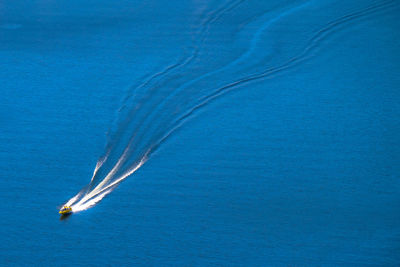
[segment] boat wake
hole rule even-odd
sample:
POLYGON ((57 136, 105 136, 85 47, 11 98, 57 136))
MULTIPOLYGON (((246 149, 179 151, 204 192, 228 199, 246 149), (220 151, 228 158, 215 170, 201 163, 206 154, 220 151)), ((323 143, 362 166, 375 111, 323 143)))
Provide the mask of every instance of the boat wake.
MULTIPOLYGON (((126 172, 120 176, 114 177, 115 169, 114 169, 98 184, 93 187, 93 180, 99 167, 101 166, 102 162, 98 163, 95 169, 91 182, 88 187, 83 189, 75 196, 68 201, 65 205, 70 206, 73 212, 77 212, 85 210, 93 206, 101 200, 108 194, 122 181, 131 175, 143 165, 147 159, 146 155, 139 162, 126 172)), ((118 168, 120 166, 117 164, 114 168, 118 168)))
MULTIPOLYGON (((311 6, 311 10, 319 6, 317 1, 304 1, 290 2, 261 12, 254 8, 245 9, 244 1, 229 1, 216 9, 203 9, 198 18, 194 19, 197 23, 194 28, 199 30, 190 33, 195 37, 188 53, 175 62, 156 73, 151 74, 129 90, 123 101, 114 125, 115 129, 111 129, 104 156, 99 159, 93 173, 90 183, 64 205, 71 206, 74 213, 82 211, 94 206, 128 177, 138 170, 167 138, 178 129, 198 110, 219 97, 245 84, 266 79, 298 66, 316 54, 325 40, 330 36, 349 27, 351 23, 391 9, 396 5, 396 1, 382 1, 351 12, 327 21, 324 26, 311 30, 312 34, 302 39, 297 37, 296 48, 289 44, 286 48, 277 41, 273 45, 266 31, 286 17, 291 16, 311 6), (245 37, 239 38, 244 44, 230 53, 230 59, 222 58, 219 62, 210 51, 215 50, 215 39, 219 32, 213 32, 213 27, 224 20, 230 23, 232 14, 236 12, 241 19, 226 37, 232 44, 243 33, 245 37), (199 65, 205 68, 201 70, 197 69, 199 65)), ((302 19, 307 17, 302 15, 302 19)))

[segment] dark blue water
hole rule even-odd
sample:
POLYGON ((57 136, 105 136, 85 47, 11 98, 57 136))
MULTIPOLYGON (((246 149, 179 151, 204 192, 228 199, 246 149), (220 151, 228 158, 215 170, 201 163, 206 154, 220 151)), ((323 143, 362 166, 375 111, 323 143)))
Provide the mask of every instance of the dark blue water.
POLYGON ((128 265, 151 266, 398 266, 400 262, 400 77, 400 3, 396 1, 367 0, 347 1, 322 0, 260 1, 0 1, 0 226, 0 265, 128 265), (75 196, 80 191, 91 204, 64 220, 59 220, 58 207, 75 196), (99 202, 93 198, 113 190, 99 202), (93 177, 95 165, 101 166, 93 177))

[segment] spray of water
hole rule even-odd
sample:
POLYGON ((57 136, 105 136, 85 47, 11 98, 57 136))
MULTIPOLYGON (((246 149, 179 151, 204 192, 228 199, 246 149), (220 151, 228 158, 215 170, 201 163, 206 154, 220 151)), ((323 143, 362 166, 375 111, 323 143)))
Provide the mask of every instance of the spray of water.
POLYGON ((92 177, 91 182, 88 186, 83 189, 76 195, 68 201, 65 205, 72 207, 73 212, 77 212, 85 210, 93 206, 101 200, 115 188, 118 184, 138 170, 145 162, 147 159, 147 152, 142 159, 138 163, 134 165, 120 176, 115 176, 116 171, 119 169, 127 154, 125 154, 119 159, 117 163, 102 181, 97 185, 93 189, 93 183, 95 179, 97 173, 100 168, 104 162, 104 158, 98 161, 92 177))

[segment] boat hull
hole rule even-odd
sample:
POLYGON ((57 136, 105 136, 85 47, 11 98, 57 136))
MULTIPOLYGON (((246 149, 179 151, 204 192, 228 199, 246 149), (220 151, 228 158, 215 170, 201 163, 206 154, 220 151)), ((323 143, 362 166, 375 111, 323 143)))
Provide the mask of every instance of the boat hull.
POLYGON ((68 206, 64 206, 61 210, 60 208, 59 214, 65 215, 68 214, 72 213, 72 208, 68 206))

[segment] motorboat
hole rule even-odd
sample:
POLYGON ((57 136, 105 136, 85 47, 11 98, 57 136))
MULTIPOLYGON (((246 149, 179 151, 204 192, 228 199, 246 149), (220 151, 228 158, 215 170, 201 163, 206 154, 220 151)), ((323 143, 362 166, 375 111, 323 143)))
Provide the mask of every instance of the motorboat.
POLYGON ((70 206, 64 205, 59 211, 59 213, 63 215, 72 213, 72 208, 70 206))

